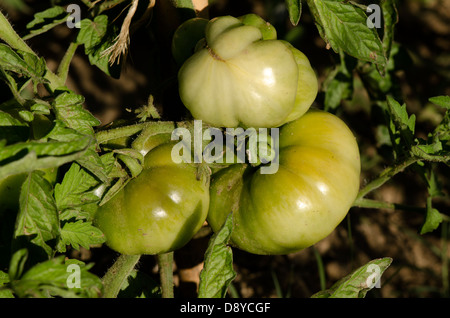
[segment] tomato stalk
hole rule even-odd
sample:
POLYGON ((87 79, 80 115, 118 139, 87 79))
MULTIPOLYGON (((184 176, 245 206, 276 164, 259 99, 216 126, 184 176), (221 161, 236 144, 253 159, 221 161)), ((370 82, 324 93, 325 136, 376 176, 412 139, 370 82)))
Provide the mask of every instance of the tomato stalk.
POLYGON ((121 254, 112 266, 108 270, 104 276, 102 280, 104 288, 103 298, 116 298, 123 284, 130 274, 136 265, 139 260, 141 255, 127 255, 121 254))
POLYGON ((399 173, 403 171, 408 167, 413 164, 419 161, 421 159, 412 157, 394 166, 388 167, 380 174, 378 178, 372 181, 360 190, 355 200, 357 202, 364 198, 367 194, 380 187, 394 176, 399 173))
POLYGON ((356 200, 355 200, 353 204, 354 207, 364 208, 381 209, 400 210, 404 210, 420 212, 426 212, 426 208, 424 208, 412 206, 400 204, 387 202, 364 198, 360 198, 356 200))
POLYGON ((151 131, 153 135, 158 134, 172 132, 175 127, 175 122, 166 121, 152 121, 150 122, 146 122, 130 125, 109 129, 101 130, 96 133, 96 139, 99 144, 107 143, 113 141, 130 138, 130 137, 139 133, 147 131, 151 131))
POLYGON ((160 276, 160 281, 162 293, 163 298, 174 298, 173 285, 173 252, 168 252, 166 253, 162 253, 157 256, 160 276))
POLYGON ((79 44, 75 42, 71 42, 65 54, 58 67, 57 71, 57 75, 61 80, 61 81, 65 83, 67 79, 68 74, 71 61, 76 52, 77 48, 78 48, 79 44))

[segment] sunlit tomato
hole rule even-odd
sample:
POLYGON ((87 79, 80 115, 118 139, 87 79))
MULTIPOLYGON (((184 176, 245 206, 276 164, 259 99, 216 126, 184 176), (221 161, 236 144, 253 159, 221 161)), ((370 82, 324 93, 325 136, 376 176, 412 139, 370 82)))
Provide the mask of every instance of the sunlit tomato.
MULTIPOLYGON (((240 18, 225 16, 212 19, 205 26, 204 39, 197 42, 195 53, 184 62, 178 73, 180 99, 196 120, 200 119, 211 125, 221 127, 278 127, 303 115, 309 108, 317 95, 318 87, 317 78, 306 56, 287 42, 276 39, 276 30, 256 15, 248 15, 240 18)), ((196 41, 201 32, 195 27, 196 33, 193 37, 196 41)), ((203 19, 200 26, 206 22, 203 19)), ((183 24, 180 29, 185 30, 183 24)))
POLYGON ((233 213, 233 231, 231 239, 232 243, 239 248, 255 254, 287 254, 310 246, 329 235, 343 219, 349 210, 359 190, 360 164, 359 150, 353 134, 343 121, 334 115, 321 111, 311 110, 300 118, 280 128, 279 141, 279 167, 275 174, 261 174, 259 169, 250 166, 235 164, 213 175, 211 183, 210 211, 208 217, 208 221, 214 231, 219 230, 229 213, 233 213))
POLYGON ((171 156, 172 143, 167 143, 153 149, 146 155, 144 169, 136 178, 132 180, 117 194, 96 212, 95 223, 105 234, 107 245, 114 250, 123 254, 131 255, 144 254, 159 254, 175 250, 185 245, 200 228, 206 219, 209 201, 209 179, 198 179, 197 167, 187 164, 177 164, 172 161, 171 156))

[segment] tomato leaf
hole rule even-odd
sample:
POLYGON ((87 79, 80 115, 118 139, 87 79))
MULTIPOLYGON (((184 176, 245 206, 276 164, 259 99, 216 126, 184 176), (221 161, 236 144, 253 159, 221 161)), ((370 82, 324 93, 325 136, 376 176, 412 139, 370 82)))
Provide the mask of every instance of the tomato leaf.
POLYGON ((65 261, 65 256, 62 255, 51 259, 47 261, 36 264, 23 274, 20 280, 12 282, 11 286, 15 294, 19 297, 48 298, 56 296, 69 298, 80 297, 88 297, 92 298, 100 296, 103 287, 100 278, 89 272, 91 265, 86 265, 82 262, 77 260, 69 260, 65 261))
POLYGON ((14 234, 14 238, 18 240, 22 237, 26 237, 31 243, 40 247, 45 251, 48 256, 52 255, 53 248, 48 245, 48 241, 55 239, 59 236, 59 222, 58 213, 54 199, 52 195, 52 186, 43 176, 42 171, 35 171, 29 174, 22 186, 20 197, 20 210, 17 217, 14 234))
POLYGON ((59 252, 66 252, 66 245, 71 245, 74 249, 79 250, 81 245, 84 249, 89 249, 91 245, 101 244, 105 242, 105 238, 102 232, 97 228, 93 226, 91 222, 86 222, 82 220, 79 220, 75 222, 67 222, 62 226, 61 231, 61 236, 57 248, 59 252))
POLYGON ((22 248, 13 253, 13 254, 10 261, 9 272, 8 271, 9 276, 9 280, 13 281, 14 280, 19 279, 22 274, 24 270, 25 262, 27 261, 28 257, 28 251, 26 248, 22 248))
POLYGON ((447 109, 443 117, 441 122, 435 129, 433 134, 433 138, 442 141, 445 146, 443 146, 446 150, 448 156, 450 153, 450 142, 449 144, 450 138, 450 96, 436 96, 438 97, 433 97, 428 100, 437 105, 447 109))
POLYGON ((426 205, 426 217, 419 234, 423 234, 431 232, 437 229, 440 224, 443 220, 441 213, 437 209, 433 207, 432 201, 434 197, 438 197, 446 195, 442 192, 442 187, 438 179, 436 174, 433 169, 433 165, 428 165, 421 169, 419 168, 427 186, 428 195, 426 205))
POLYGON ((393 98, 391 96, 387 96, 387 108, 389 116, 390 124, 389 126, 391 135, 392 145, 394 146, 395 152, 397 156, 401 156, 402 152, 406 152, 410 151, 412 146, 416 145, 416 141, 414 140, 415 126, 415 115, 413 114, 409 117, 405 104, 401 105, 393 98))
POLYGON ((383 45, 384 50, 388 59, 390 59, 390 55, 391 49, 394 43, 394 32, 395 26, 398 21, 398 14, 396 6, 394 0, 386 0, 380 2, 381 9, 383 13, 384 26, 383 45))
POLYGON ((18 101, 22 101, 24 98, 19 93, 26 87, 31 79, 35 85, 38 83, 42 83, 46 81, 43 77, 46 71, 46 65, 44 59, 40 58, 33 54, 19 50, 15 51, 9 46, 0 43, 0 76, 7 84, 18 101))
POLYGON ((102 53, 113 44, 116 36, 116 31, 113 25, 108 27, 108 15, 98 15, 93 20, 87 19, 83 19, 80 23, 80 31, 77 37, 77 43, 85 45, 85 53, 88 57, 90 64, 96 66, 106 74, 116 78, 120 75, 120 68, 110 66, 109 61, 109 56, 102 53))
POLYGON ((84 44, 85 48, 85 52, 89 54, 93 52, 96 46, 100 45, 102 39, 105 35, 107 31, 108 21, 108 16, 104 15, 100 15, 95 17, 93 21, 89 19, 83 19, 80 23, 80 31, 77 37, 77 43, 84 44))
POLYGON ((436 105, 440 106, 449 110, 450 110, 450 96, 446 95, 448 96, 437 96, 429 98, 429 101, 436 105))
POLYGON ((52 106, 55 111, 57 119, 63 121, 67 126, 80 132, 84 134, 90 135, 94 135, 93 127, 99 125, 100 121, 94 117, 91 113, 83 108, 84 97, 81 96, 70 91, 63 91, 58 95, 52 103, 52 106))
MULTIPOLYGON (((86 207, 90 210, 87 206, 98 201, 101 193, 97 193, 98 187, 102 187, 102 182, 86 169, 74 162, 64 176, 62 182, 55 185, 55 198, 58 209, 61 211, 68 209, 74 209, 80 211, 84 211, 86 207)), ((101 163, 104 168, 103 173, 108 176, 114 168, 115 160, 112 152, 100 156, 101 163)))
POLYGON ((340 57, 341 63, 331 72, 327 78, 324 83, 325 97, 324 102, 325 110, 330 111, 336 109, 340 104, 342 100, 346 100, 351 98, 353 94, 353 79, 352 70, 356 65, 355 60, 348 56, 346 56, 341 50, 340 57))
POLYGON ((91 190, 96 186, 99 182, 94 176, 84 169, 80 167, 77 163, 73 163, 70 168, 65 174, 62 182, 55 185, 55 198, 58 210, 62 211, 69 208, 75 208, 99 200, 99 198, 93 194, 91 190))
POLYGON ((233 268, 233 259, 231 247, 227 246, 229 240, 231 236, 233 224, 232 218, 232 214, 230 213, 220 231, 214 234, 210 240, 205 256, 205 260, 204 267, 200 274, 200 282, 198 296, 200 298, 221 298, 225 297, 229 285, 236 276, 236 274, 233 268))
POLYGON ((307 2, 313 15, 317 27, 321 36, 327 44, 336 52, 342 50, 351 56, 364 61, 375 63, 384 69, 386 62, 386 58, 381 41, 377 33, 376 28, 369 28, 367 25, 367 17, 364 11, 360 8, 344 1, 328 0, 308 0, 307 2))
POLYGON ((420 233, 422 235, 433 231, 437 229, 440 224, 443 220, 441 215, 439 211, 436 209, 432 207, 431 200, 427 200, 427 211, 425 221, 421 228, 420 233))
POLYGON ((9 287, 8 289, 8 284, 10 281, 9 274, 2 271, 0 271, 0 298, 14 298, 14 296, 11 289, 9 287))
POLYGON ((24 36, 25 41, 36 35, 41 34, 66 21, 69 14, 63 7, 59 6, 54 6, 41 12, 36 13, 33 20, 27 24, 27 28, 30 32, 28 35, 24 36))
POLYGON ((34 152, 38 156, 59 156, 73 153, 84 150, 90 144, 91 140, 88 136, 82 136, 85 138, 80 138, 77 140, 73 140, 70 142, 66 142, 52 141, 45 143, 37 141, 32 141, 14 144, 3 148, 0 152, 0 161, 7 159, 8 157, 12 157, 18 155, 22 152, 26 151, 27 153, 34 152))
POLYGON ((392 97, 388 96, 387 99, 390 112, 392 116, 397 127, 401 130, 407 130, 409 134, 413 135, 415 131, 415 115, 413 114, 409 117, 405 104, 401 105, 396 101, 392 97))
MULTIPOLYGON (((87 110, 83 108, 84 97, 69 91, 64 91, 59 93, 59 94, 52 103, 52 106, 56 114, 56 118, 69 127, 85 135, 94 136, 94 127, 99 125, 100 121, 96 118, 87 110)), ((77 162, 81 165, 86 168, 102 181, 106 182, 108 179, 104 171, 104 167, 96 150, 94 143, 85 151, 84 157, 77 158, 77 162)))
POLYGON ((37 169, 53 168, 77 159, 83 156, 87 150, 95 141, 93 136, 81 134, 74 130, 66 127, 61 122, 56 121, 52 130, 48 133, 44 139, 24 142, 19 142, 9 145, 0 147, 0 179, 4 178, 10 175, 33 171, 37 169))
POLYGON ((289 15, 291 24, 295 26, 299 23, 301 15, 302 9, 302 5, 301 0, 285 0, 289 15))
POLYGON ((392 262, 392 258, 386 257, 387 258, 376 259, 371 261, 355 270, 355 271, 336 282, 331 288, 317 293, 312 296, 312 298, 364 298, 369 290, 377 286, 382 275, 392 262))

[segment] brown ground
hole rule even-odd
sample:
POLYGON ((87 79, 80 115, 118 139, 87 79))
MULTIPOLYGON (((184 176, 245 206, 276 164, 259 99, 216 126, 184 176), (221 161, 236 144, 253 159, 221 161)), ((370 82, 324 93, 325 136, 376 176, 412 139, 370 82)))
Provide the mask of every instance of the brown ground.
MULTIPOLYGON (((374 258, 391 256, 394 261, 383 277, 380 289, 373 290, 367 297, 436 297, 449 296, 448 261, 442 262, 450 256, 447 240, 441 239, 445 232, 442 227, 432 233, 420 237, 418 233, 423 221, 423 216, 414 212, 384 210, 352 209, 349 215, 333 233, 314 247, 286 256, 257 256, 234 250, 235 268, 238 274, 233 284, 238 294, 243 297, 278 297, 275 286, 278 279, 284 297, 307 297, 320 290, 319 273, 314 248, 321 256, 324 265, 327 287, 359 266, 374 258)), ((104 124, 126 114, 126 108, 134 108, 144 104, 149 94, 154 94, 159 108, 166 119, 173 119, 185 112, 174 94, 174 68, 168 64, 170 57, 165 50, 168 44, 167 32, 158 32, 163 38, 151 38, 144 29, 132 36, 129 64, 118 80, 110 78, 92 68, 80 48, 72 63, 68 86, 86 97, 86 105, 104 124), (156 58, 158 52, 163 52, 161 61, 156 58), (152 41, 160 44, 158 51, 152 41)), ((425 108, 428 97, 439 95, 450 95, 450 0, 399 1, 400 22, 397 28, 396 39, 408 49, 414 61, 414 66, 398 74, 401 82, 401 88, 410 112, 414 112, 418 118, 418 131, 425 135, 432 126, 433 117, 425 108)), ((176 272, 177 296, 190 296, 194 294, 203 256, 209 236, 194 240, 176 254, 176 272)), ((374 194, 376 199, 425 207, 426 188, 413 172, 409 171, 397 176, 374 194)), ((334 63, 332 54, 325 49, 325 44, 318 36, 305 7, 302 19, 307 35, 303 38, 300 49, 308 55, 319 75, 323 75, 326 69, 334 63)), ((47 59, 50 66, 56 68, 73 34, 64 27, 58 27, 45 36, 38 37, 30 41, 33 48, 47 59)), ((226 14, 240 15, 253 11, 264 15, 264 1, 236 1, 216 1, 210 12, 211 16, 226 14)), ((103 246, 72 255, 87 261, 97 262, 94 269, 100 276, 116 255, 103 246)), ((343 115, 361 143, 372 140, 366 124, 359 111, 348 109, 348 104, 343 115)), ((177 23, 163 18, 168 15, 167 8, 158 6, 152 26, 158 30, 170 30, 177 23)), ((441 169, 441 181, 447 188, 447 198, 435 201, 436 207, 443 213, 450 213, 448 190, 450 170, 446 167, 441 169)), ((383 167, 384 162, 375 162, 375 166, 369 166, 368 161, 363 161, 362 185, 373 178, 383 167)), ((153 257, 147 256, 142 259, 141 269, 156 277, 156 267, 153 257)), ((361 149, 363 158, 373 159, 377 151, 374 145, 367 145, 361 149)), ((17 28, 23 31, 23 22, 31 20, 30 16, 12 14, 17 28)))

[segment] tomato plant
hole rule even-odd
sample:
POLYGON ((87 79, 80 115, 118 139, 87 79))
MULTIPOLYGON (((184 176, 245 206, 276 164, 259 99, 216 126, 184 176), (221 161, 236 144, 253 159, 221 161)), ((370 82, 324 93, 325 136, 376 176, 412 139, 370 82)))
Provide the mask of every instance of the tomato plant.
MULTIPOLYGON (((450 116, 449 78, 446 70, 448 55, 442 48, 450 47, 444 25, 426 22, 436 12, 441 22, 441 1, 406 2, 390 0, 368 2, 339 0, 206 2, 194 0, 155 1, 151 0, 65 1, 5 0, 0 3, 0 298, 27 298, 215 297, 366 297, 426 296, 449 297, 448 269, 449 198, 450 116), (409 26, 400 17, 413 17, 418 7, 426 11, 411 39, 409 26), (223 159, 214 161, 194 160, 179 163, 172 156, 176 138, 182 146, 183 157, 223 159), (272 164, 279 164, 276 173, 261 173, 272 164), (266 149, 274 150, 276 155, 257 157, 266 149), (255 137, 263 146, 256 151, 251 144, 255 137), (270 128, 270 139, 262 133, 270 128), (428 32, 438 25, 438 32, 428 32)), ((163 309, 192 312, 200 308, 184 304, 163 309)))

